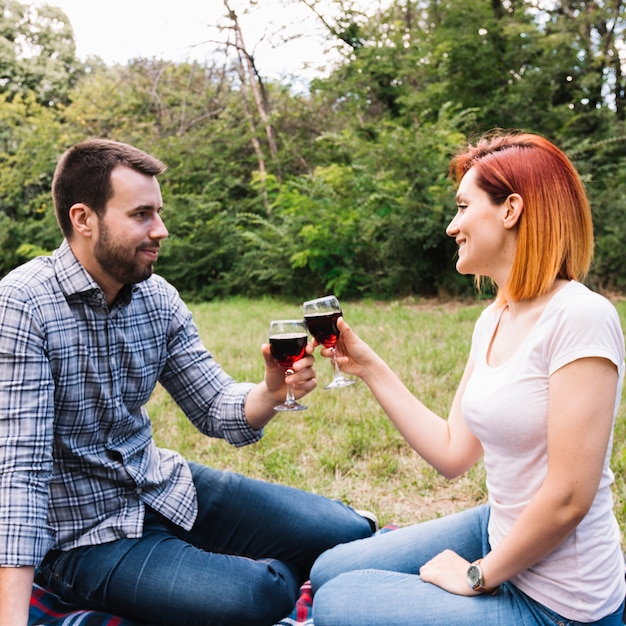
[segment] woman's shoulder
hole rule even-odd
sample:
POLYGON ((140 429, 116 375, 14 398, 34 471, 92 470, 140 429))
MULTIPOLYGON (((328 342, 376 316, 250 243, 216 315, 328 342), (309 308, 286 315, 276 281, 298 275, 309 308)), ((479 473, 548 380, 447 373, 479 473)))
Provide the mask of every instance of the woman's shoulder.
POLYGON ((585 356, 605 356, 620 365, 624 358, 624 338, 620 318, 616 308, 609 299, 581 284, 572 281, 557 293, 546 310, 539 332, 545 340, 545 347, 554 354, 564 355, 571 360, 585 356))
POLYGON ((565 315, 569 318, 583 322, 593 320, 597 321, 603 318, 619 323, 619 316, 615 305, 605 296, 576 281, 571 281, 554 296, 548 308, 554 314, 565 315))

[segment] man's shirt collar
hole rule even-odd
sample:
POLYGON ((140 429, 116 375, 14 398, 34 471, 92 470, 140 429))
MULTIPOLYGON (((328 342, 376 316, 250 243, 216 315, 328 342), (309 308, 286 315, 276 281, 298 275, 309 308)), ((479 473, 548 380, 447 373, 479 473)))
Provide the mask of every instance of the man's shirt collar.
MULTIPOLYGON (((53 255, 53 263, 58 282, 62 292, 68 300, 74 297, 79 297, 92 306, 108 308, 104 292, 75 256, 67 240, 65 238, 53 255)), ((116 306, 127 306, 131 301, 133 292, 138 288, 134 285, 124 285, 120 291, 115 301, 116 306)))

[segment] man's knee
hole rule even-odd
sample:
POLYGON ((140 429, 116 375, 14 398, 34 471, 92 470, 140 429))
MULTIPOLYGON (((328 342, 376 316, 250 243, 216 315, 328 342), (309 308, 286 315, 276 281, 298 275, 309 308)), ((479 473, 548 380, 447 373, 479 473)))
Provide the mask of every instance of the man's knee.
POLYGON ((267 559, 256 562, 260 567, 257 576, 253 579, 241 580, 241 584, 231 590, 228 598, 224 598, 223 614, 219 623, 228 624, 237 624, 243 626, 270 626, 276 623, 289 614, 295 605, 298 597, 299 585, 295 577, 288 566, 280 561, 267 559))

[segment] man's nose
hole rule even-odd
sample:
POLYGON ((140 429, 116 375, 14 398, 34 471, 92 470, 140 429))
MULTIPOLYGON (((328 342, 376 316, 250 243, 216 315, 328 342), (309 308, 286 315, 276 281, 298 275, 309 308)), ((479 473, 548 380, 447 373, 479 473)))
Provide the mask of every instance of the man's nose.
POLYGON ((161 240, 167 238, 169 234, 167 229, 162 218, 159 214, 156 214, 152 226, 150 233, 150 237, 153 239, 157 239, 161 240))

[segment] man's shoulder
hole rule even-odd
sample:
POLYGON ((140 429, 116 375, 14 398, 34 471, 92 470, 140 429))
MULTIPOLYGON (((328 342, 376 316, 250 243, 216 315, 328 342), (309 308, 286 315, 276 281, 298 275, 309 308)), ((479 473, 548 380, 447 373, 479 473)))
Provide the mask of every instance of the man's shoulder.
POLYGON ((58 320, 64 316, 59 312, 64 304, 64 299, 56 281, 55 275, 48 258, 42 257, 31 260, 8 273, 0 282, 0 325, 3 330, 4 337, 8 342, 20 340, 27 342, 31 340, 32 324, 40 328, 52 323, 61 328, 64 324, 58 320))
POLYGON ((31 297, 38 293, 42 293, 50 295, 54 290, 50 284, 56 282, 54 269, 51 257, 41 256, 33 259, 17 267, 4 276, 0 282, 0 294, 9 295, 16 297, 31 297))

